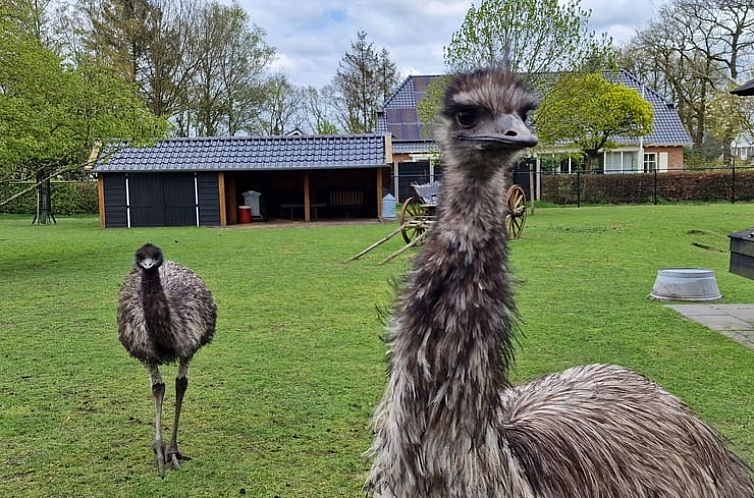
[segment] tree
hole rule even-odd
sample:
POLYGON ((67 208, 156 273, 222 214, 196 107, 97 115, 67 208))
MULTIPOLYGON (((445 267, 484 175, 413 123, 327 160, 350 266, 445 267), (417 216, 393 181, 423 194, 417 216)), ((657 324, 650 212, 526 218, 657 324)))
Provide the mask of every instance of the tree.
POLYGON ((653 108, 637 91, 616 83, 609 82, 600 72, 585 75, 565 73, 559 77, 552 89, 548 92, 535 116, 535 128, 542 144, 551 146, 563 141, 575 144, 581 149, 588 167, 594 167, 598 164, 600 150, 614 146, 611 140, 614 136, 637 137, 650 133, 653 119, 653 108))
POLYGON ((566 70, 573 71, 588 61, 595 71, 595 63, 602 66, 611 60, 611 40, 606 34, 598 35, 587 28, 591 12, 580 7, 580 0, 569 0, 561 5, 557 0, 482 0, 478 7, 472 5, 458 31, 453 34, 450 44, 444 48, 444 60, 452 70, 462 70, 490 65, 501 65, 513 71, 527 75, 531 84, 540 89, 546 82, 545 73, 566 70))
POLYGON ((154 114, 165 117, 171 117, 186 108, 187 87, 195 72, 200 60, 196 45, 198 30, 196 11, 200 10, 196 0, 82 0, 82 9, 90 25, 84 34, 84 44, 90 56, 98 62, 112 67, 127 81, 135 83, 154 114))
POLYGON ((340 119, 344 129, 350 133, 361 133, 374 132, 376 125, 376 114, 378 109, 385 101, 398 82, 398 77, 395 66, 390 59, 388 51, 384 48, 378 53, 374 47, 373 43, 367 41, 367 33, 359 30, 356 41, 351 41, 351 52, 346 52, 339 65, 333 84, 338 93, 340 104, 342 109, 340 119))
POLYGON ((621 64, 677 103, 680 117, 692 136, 695 151, 702 151, 714 134, 718 140, 718 149, 727 154, 729 150, 727 146, 736 131, 732 128, 722 133, 718 125, 727 120, 725 115, 714 115, 719 112, 727 113, 724 106, 710 104, 735 81, 742 81, 747 78, 743 70, 754 63, 754 5, 748 0, 675 0, 662 8, 657 19, 644 29, 623 49, 621 64))
POLYGON ((251 125, 258 115, 264 98, 264 71, 274 55, 274 49, 265 43, 263 30, 257 26, 249 25, 247 14, 237 5, 228 7, 212 1, 199 12, 199 38, 197 44, 200 60, 190 88, 190 110, 194 117, 194 123, 200 135, 211 136, 222 134, 234 135, 243 128, 251 125))
POLYGON ((255 126, 247 131, 271 135, 281 135, 300 125, 298 120, 303 100, 302 91, 290 83, 284 74, 280 73, 274 75, 267 81, 265 91, 265 100, 262 106, 261 112, 255 126))
POLYGON ((330 85, 326 85, 320 89, 315 88, 310 86, 303 89, 303 106, 302 110, 304 114, 303 120, 307 123, 309 130, 318 135, 323 135, 336 134, 340 131, 335 123, 337 119, 335 115, 336 110, 333 104, 335 97, 335 89, 330 85))
MULTIPOLYGON (((111 71, 86 60, 78 61, 76 65, 64 64, 58 56, 43 46, 33 37, 0 20, 0 137, 0 176, 6 181, 12 179, 23 180, 33 178, 38 192, 38 208, 34 223, 45 224, 53 222, 49 180, 57 175, 80 168, 85 163, 95 144, 126 140, 142 140, 163 135, 167 128, 167 123, 151 114, 143 105, 132 86, 127 84, 111 71)), ((0 205, 8 202, 12 199, 0 200, 0 205)))

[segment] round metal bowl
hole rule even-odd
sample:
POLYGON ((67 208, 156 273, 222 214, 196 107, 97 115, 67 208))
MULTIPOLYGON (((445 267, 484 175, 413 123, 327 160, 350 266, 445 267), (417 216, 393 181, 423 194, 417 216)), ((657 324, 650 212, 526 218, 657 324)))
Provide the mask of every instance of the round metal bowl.
POLYGON ((696 268, 670 268, 659 270, 653 287, 649 297, 656 300, 677 301, 719 301, 722 297, 718 287, 713 270, 696 268))

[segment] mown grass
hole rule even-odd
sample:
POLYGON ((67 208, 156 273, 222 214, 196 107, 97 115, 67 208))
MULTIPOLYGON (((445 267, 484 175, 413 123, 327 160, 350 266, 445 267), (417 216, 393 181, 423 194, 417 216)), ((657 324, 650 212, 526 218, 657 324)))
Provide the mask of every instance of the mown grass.
MULTIPOLYGON (((55 227, 31 227, 27 218, 0 216, 0 497, 212 497, 223 496, 282 497, 359 497, 368 466, 361 455, 370 445, 369 417, 382 392, 385 376, 383 332, 374 306, 391 302, 390 280, 401 275, 408 263, 407 257, 382 267, 375 263, 402 244, 396 240, 362 260, 346 264, 341 261, 392 230, 392 225, 327 226, 251 229, 99 229, 95 218, 62 218, 55 227), (182 450, 195 459, 159 480, 151 459, 152 405, 146 370, 128 356, 116 338, 115 311, 118 289, 137 247, 148 240, 162 246, 167 256, 194 268, 212 289, 220 308, 216 340, 197 354, 192 366, 182 425, 182 450)), ((727 233, 753 225, 754 204, 713 205, 594 207, 538 210, 529 220, 522 239, 511 244, 522 322, 514 381, 584 363, 603 362, 623 364, 653 378, 682 398, 733 441, 735 450, 754 463, 754 352, 647 299, 658 267, 699 266, 714 268, 726 302, 754 303, 754 282, 727 273, 727 233)), ((174 366, 163 371, 168 383, 166 426, 172 421, 174 366)))

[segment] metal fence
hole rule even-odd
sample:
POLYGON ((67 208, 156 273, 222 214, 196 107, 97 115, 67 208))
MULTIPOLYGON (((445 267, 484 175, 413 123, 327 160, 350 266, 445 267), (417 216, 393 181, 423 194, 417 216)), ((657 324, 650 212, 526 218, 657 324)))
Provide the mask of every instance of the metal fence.
POLYGON ((713 167, 690 170, 677 170, 628 173, 610 173, 577 171, 572 173, 544 172, 537 173, 537 198, 542 201, 557 204, 574 204, 578 206, 583 204, 618 203, 653 203, 689 201, 728 201, 733 202, 754 200, 754 166, 734 166, 728 167, 713 167))
MULTIPOLYGON (((531 199, 530 183, 534 185, 534 196, 540 201, 560 205, 604 204, 615 203, 654 203, 696 201, 703 202, 736 201, 754 201, 754 166, 709 167, 690 170, 608 173, 578 170, 571 173, 556 171, 535 170, 533 164, 522 163, 513 173, 511 181, 523 187, 526 193, 527 199, 531 199)), ((415 195, 412 185, 442 179, 442 169, 436 166, 431 172, 428 164, 417 163, 406 169, 403 163, 396 178, 392 173, 388 188, 396 196, 396 184, 399 202, 415 195)))

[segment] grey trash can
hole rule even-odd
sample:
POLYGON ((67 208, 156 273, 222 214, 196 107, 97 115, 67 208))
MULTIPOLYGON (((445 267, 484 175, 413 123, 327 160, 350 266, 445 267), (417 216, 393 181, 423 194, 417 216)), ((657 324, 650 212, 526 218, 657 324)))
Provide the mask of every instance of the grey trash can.
POLYGON ((382 218, 385 219, 392 220, 396 219, 396 198, 389 193, 383 197, 382 202, 382 218))
POLYGON ((259 200, 261 193, 253 190, 249 190, 241 193, 244 198, 244 205, 251 207, 251 216, 257 218, 261 217, 260 203, 259 200))

